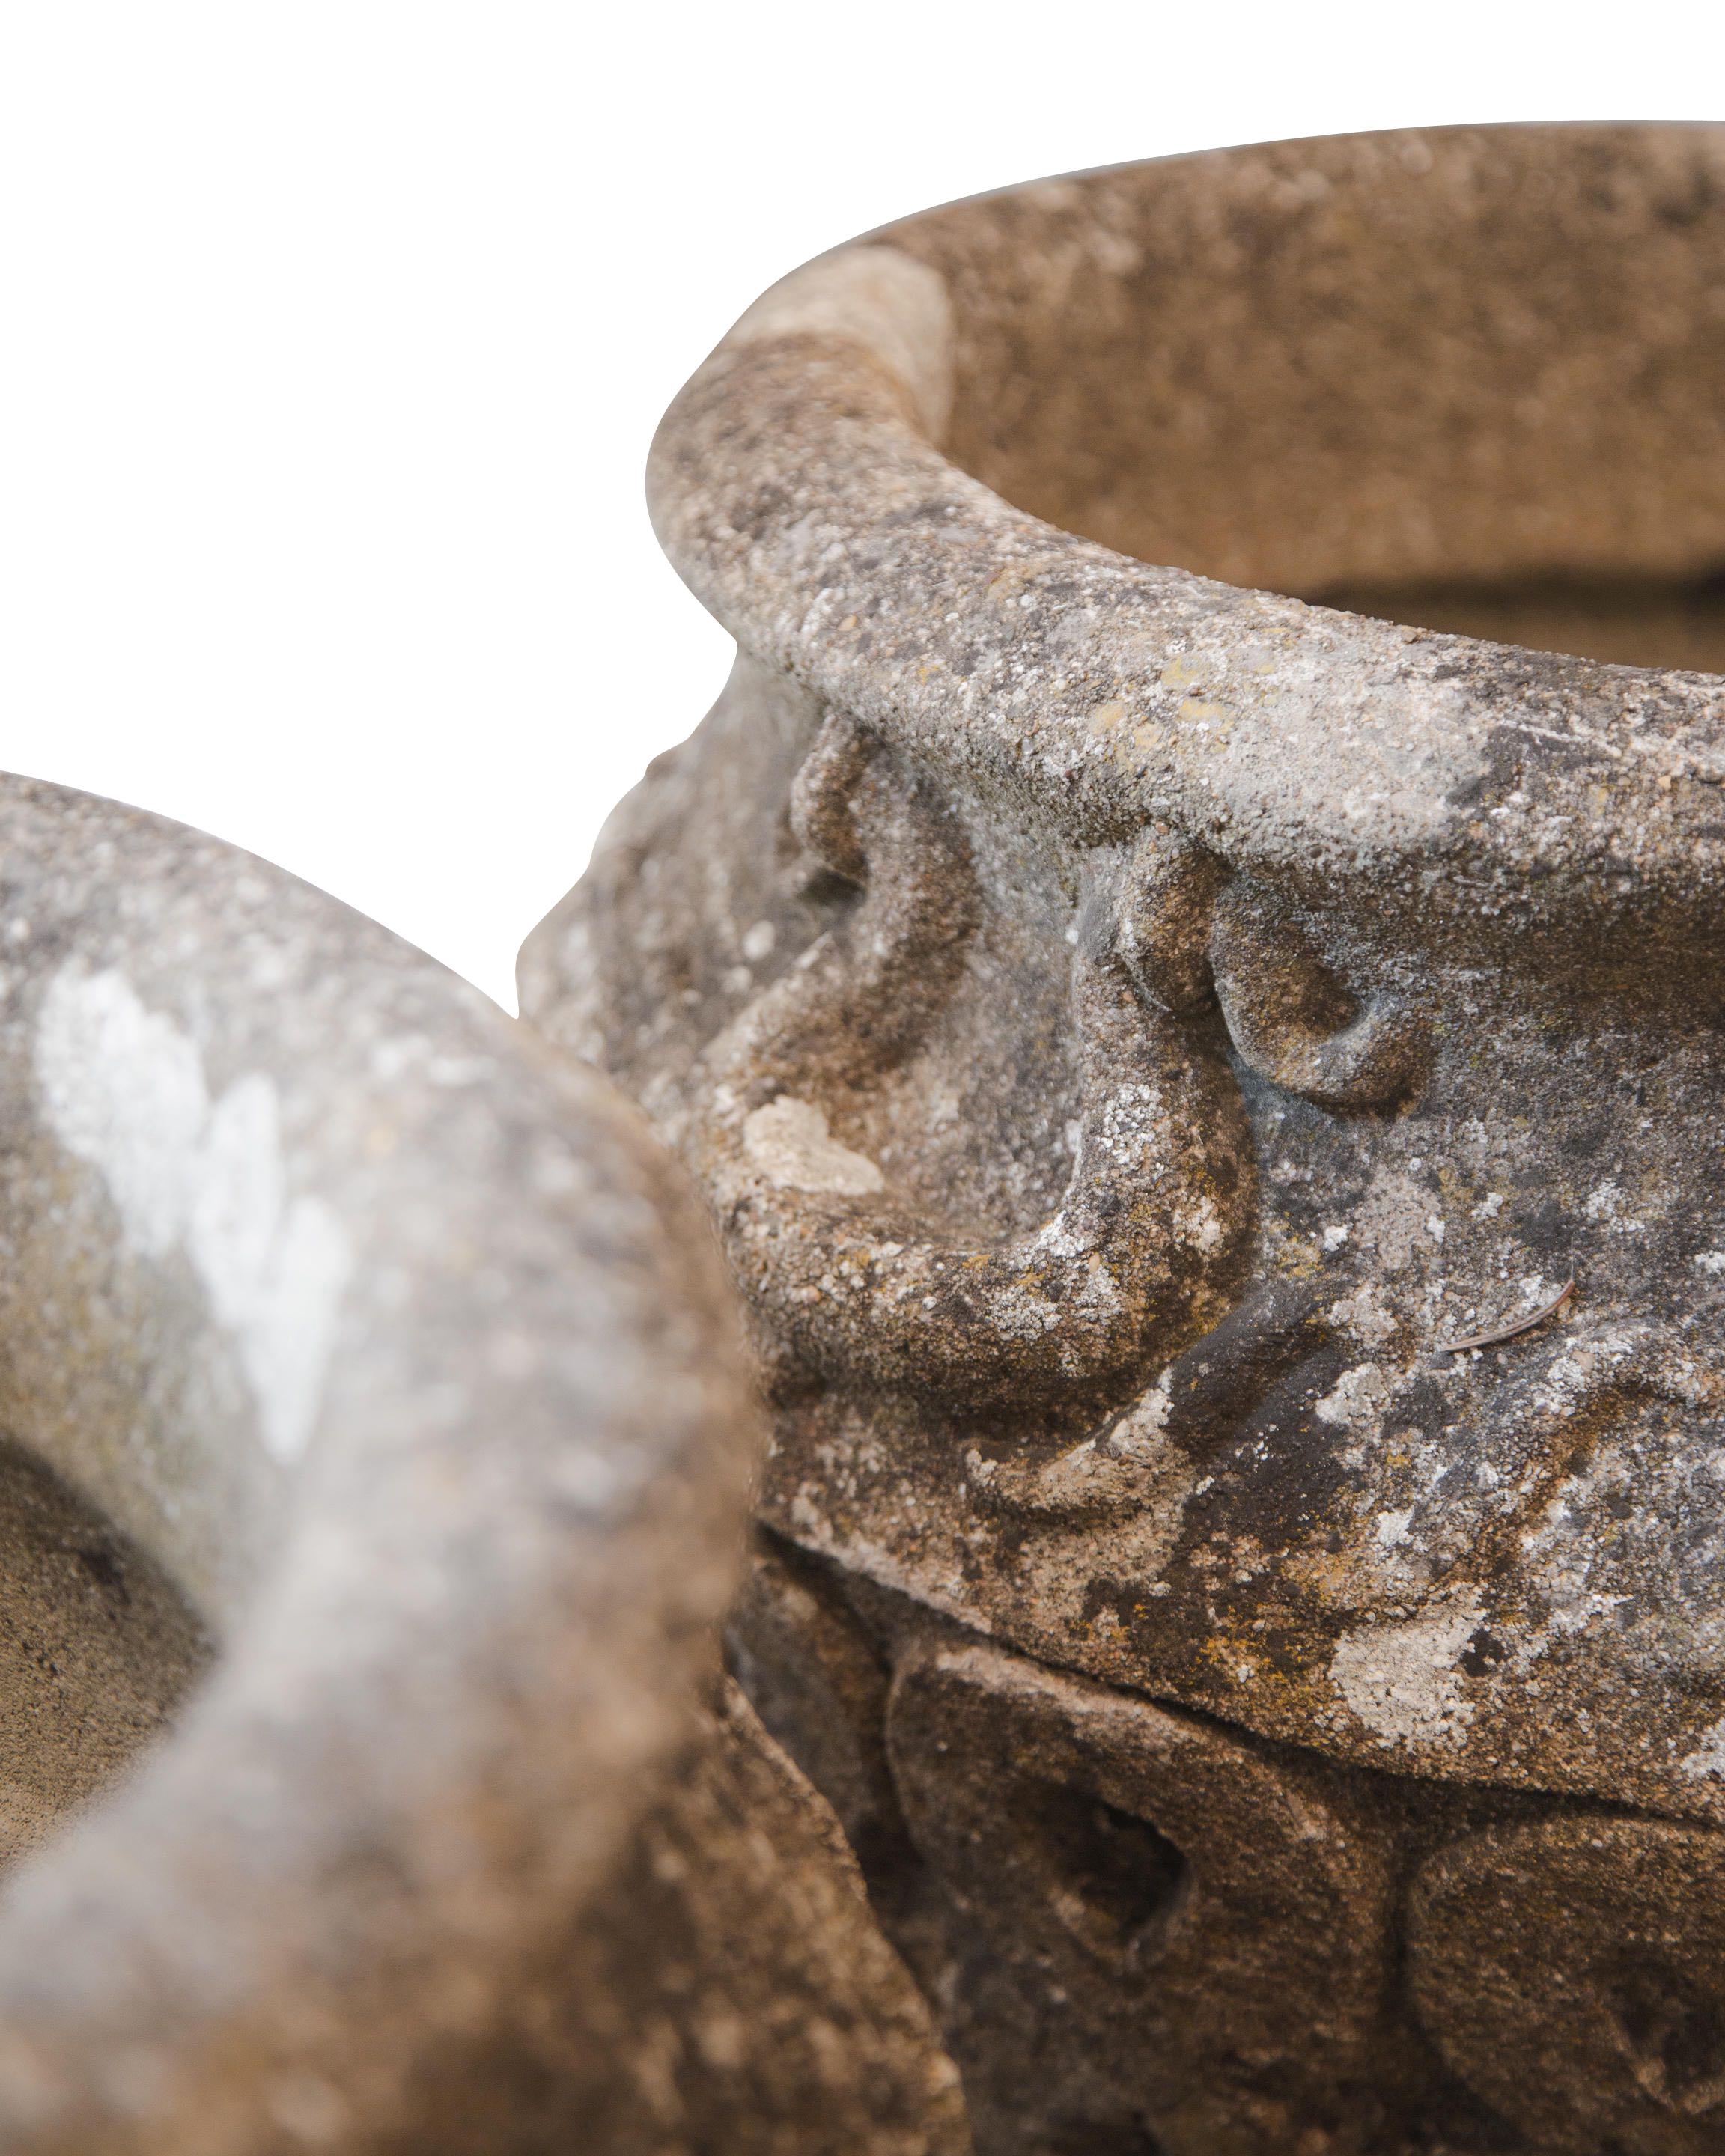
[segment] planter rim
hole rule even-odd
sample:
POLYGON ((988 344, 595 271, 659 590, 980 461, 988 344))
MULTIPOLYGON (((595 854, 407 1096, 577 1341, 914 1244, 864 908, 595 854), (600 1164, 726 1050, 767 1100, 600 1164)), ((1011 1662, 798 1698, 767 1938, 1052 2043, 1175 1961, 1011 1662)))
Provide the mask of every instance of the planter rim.
POLYGON ((1443 916, 1462 938, 1497 920, 1568 941, 1579 917, 1637 944, 1725 925, 1725 680, 1717 675, 1609 664, 1407 627, 1132 558, 1019 510, 949 459, 938 445, 958 369, 952 281, 910 251, 930 219, 1076 198, 1103 184, 1275 185, 1316 169, 1334 195, 1386 157, 1593 158, 1692 166, 1725 200, 1725 126, 1688 124, 1420 130, 1216 151, 1002 192, 844 246, 791 275, 744 316, 673 403, 654 443, 648 488, 656 531, 679 573, 748 651, 947 773, 1087 847, 1161 828, 1226 857, 1236 869, 1333 899, 1372 899, 1389 934, 1432 938, 1443 916), (1388 918, 1389 900, 1416 902, 1429 919, 1388 918))

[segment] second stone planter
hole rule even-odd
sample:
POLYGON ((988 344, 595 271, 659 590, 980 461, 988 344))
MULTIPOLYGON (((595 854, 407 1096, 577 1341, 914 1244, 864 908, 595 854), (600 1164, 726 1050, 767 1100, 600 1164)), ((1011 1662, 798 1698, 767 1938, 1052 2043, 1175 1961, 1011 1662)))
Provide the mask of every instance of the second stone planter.
POLYGON ((1717 363, 1725 272, 1725 134, 1706 128, 1555 128, 1384 136, 1233 151, 1041 184, 918 217, 801 270, 751 310, 676 402, 654 449, 651 498, 667 551, 741 649, 718 708, 619 812, 591 875, 523 953, 524 1009, 632 1091, 701 1179, 747 1302, 774 1422, 755 1584, 734 1626, 738 1669, 846 1824, 881 1917, 942 2005, 985 2156, 1431 2148, 1698 2152, 1725 2144, 1725 1703, 1721 1007, 1725 899, 1725 403, 1717 363))

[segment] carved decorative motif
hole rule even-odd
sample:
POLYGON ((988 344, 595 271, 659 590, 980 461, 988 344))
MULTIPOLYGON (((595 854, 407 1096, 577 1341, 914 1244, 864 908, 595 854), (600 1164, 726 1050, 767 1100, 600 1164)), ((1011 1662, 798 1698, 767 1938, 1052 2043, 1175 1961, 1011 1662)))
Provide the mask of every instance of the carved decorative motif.
POLYGON ((1051 1217, 1014 1237, 964 1236, 937 1204, 906 1203, 872 1158, 834 1134, 869 1125, 868 1094, 921 1050, 951 996, 983 906, 962 827, 851 721, 829 716, 791 789, 790 825, 818 863, 862 891, 861 901, 740 1014, 703 1057, 685 1146, 711 1199, 750 1306, 810 1371, 976 1409, 1114 1388, 1190 1324, 1191 1313, 1238 1255, 1252 1206, 1243 1122, 1230 1081, 1171 1015, 1139 1002, 1118 952, 1114 892, 1089 868, 1074 921, 1066 1024, 1076 1074, 1069 1177, 1051 1217))

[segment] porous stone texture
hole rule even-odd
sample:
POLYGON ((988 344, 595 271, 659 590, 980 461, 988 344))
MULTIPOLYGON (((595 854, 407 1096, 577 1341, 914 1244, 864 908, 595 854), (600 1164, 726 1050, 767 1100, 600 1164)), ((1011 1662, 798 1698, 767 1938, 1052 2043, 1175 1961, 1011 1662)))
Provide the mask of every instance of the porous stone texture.
POLYGON ((760 1435, 713 1235, 685 1179, 612 1088, 377 927, 235 850, 111 803, 0 780, 0 1856, 18 1859, 0 1893, 0 2150, 30 2156, 302 2156, 304 2152, 797 2150, 957 2156, 965 2137, 953 2077, 906 1974, 871 1923, 829 1813, 737 1701, 691 1724, 719 1668, 718 1623, 743 1564, 746 1487, 760 1435))
POLYGON ((716 1704, 691 1716, 692 1740, 602 1894, 516 1993, 480 2070, 458 2058, 401 2149, 403 2156, 490 2156, 504 2120, 511 2156, 564 2156, 572 2149, 626 2156, 969 2156, 972 2146, 956 2070, 934 2035, 927 2005, 870 1914, 861 1877, 829 1806, 768 1735, 741 1693, 728 1683, 716 1704))
POLYGON ((766 1722, 834 1803, 888 1927, 942 2011, 983 2154, 1725 2148, 1725 1982, 1712 1943, 1716 1838, 1725 1820, 1721 1142, 1725 681, 1725 130, 1563 126, 1385 135, 1223 152, 1036 185, 916 217, 796 273, 742 319, 671 408, 653 450, 649 497, 671 560, 740 645, 735 674, 707 722, 619 810, 588 877, 522 952, 523 1012, 631 1091, 702 1183, 744 1297, 774 1434, 757 1500, 765 1538, 732 1652, 766 1722))

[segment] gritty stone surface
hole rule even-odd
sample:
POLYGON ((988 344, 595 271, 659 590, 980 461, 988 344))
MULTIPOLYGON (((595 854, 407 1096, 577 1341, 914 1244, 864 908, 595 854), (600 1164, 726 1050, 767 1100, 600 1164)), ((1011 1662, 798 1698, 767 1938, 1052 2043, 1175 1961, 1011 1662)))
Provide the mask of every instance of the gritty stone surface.
POLYGON ((691 1702, 716 1664, 716 1626, 741 1564, 745 1488, 758 1432, 712 1236, 685 1181, 612 1090, 374 925, 236 850, 116 805, 11 778, 0 783, 0 1854, 18 1857, 0 1900, 0 2148, 47 2156, 223 2156, 422 2145, 431 2071, 457 2072, 501 2156, 517 2127, 502 2081, 485 2087, 489 2038, 547 1951, 595 1911, 686 1743, 691 1702))
POLYGON ((742 1125, 742 1145, 751 1164, 778 1188, 850 1196, 870 1195, 884 1188, 883 1177, 874 1163, 835 1142, 830 1136, 824 1112, 811 1104, 783 1095, 749 1113, 742 1125))
POLYGON ((492 2156, 503 2117, 520 2156, 561 2156, 575 2148, 622 2156, 711 2150, 733 2156, 969 2156, 971 2144, 956 2069, 933 2035, 927 2006, 870 1915, 860 1872, 829 1806, 773 1742, 733 1685, 714 1709, 698 1715, 691 1754, 642 1824, 604 1893, 515 1996, 480 2073, 465 2059, 439 2077, 401 2156, 492 2156))
POLYGON ((1040 184, 913 218, 785 281, 717 350, 666 415, 649 474, 656 525, 680 572, 739 641, 737 671, 706 724, 619 809, 587 880, 523 951, 523 1010, 621 1081, 701 1182, 745 1298, 775 1430, 758 1512, 798 1586, 755 1609, 745 1672, 772 1727, 835 1800, 884 1916, 946 2016, 983 2150, 1713 2148, 1725 2114, 1725 1999, 1694 1951, 1597 1923, 1545 1924, 1608 1812, 1643 1878, 1725 1826, 1721 1150, 1725 681, 1717 575, 1725 558, 1725 418, 1717 360, 1725 266, 1725 131, 1565 126, 1377 136, 1219 153, 1040 184), (1175 1948, 1291 1810, 1356 1847, 1293 1933, 1383 1959, 1285 1967, 1175 1948), (1453 1998, 1466 1963, 1462 1902, 1516 1931, 1494 1967, 1497 2020, 1453 1998), (1011 1828, 1000 1780, 1020 1752, 1065 1807, 1011 1828), (1213 1843, 1182 1778, 1258 1809, 1213 1843), (1088 2005, 1051 1941, 1067 1933, 1109 1974, 1088 2005), (1595 2000, 1611 2028, 1540 2006, 1539 1989, 1595 2000), (1522 1863, 1522 1835, 1555 1836, 1563 1863, 1522 1863), (911 1711, 932 1686, 969 1735, 911 1711), (1201 1731, 1253 1763, 1201 1768, 1201 1731), (797 1132, 829 1172, 786 1173, 797 1132), (1266 2034, 1268 1985, 1293 2018, 1266 2034))
POLYGON ((159 1741, 211 1657, 209 1636, 165 1572, 22 1447, 8 1441, 0 1450, 0 1862, 10 1866, 50 1836, 57 1822, 113 1782, 135 1754, 159 1741))

